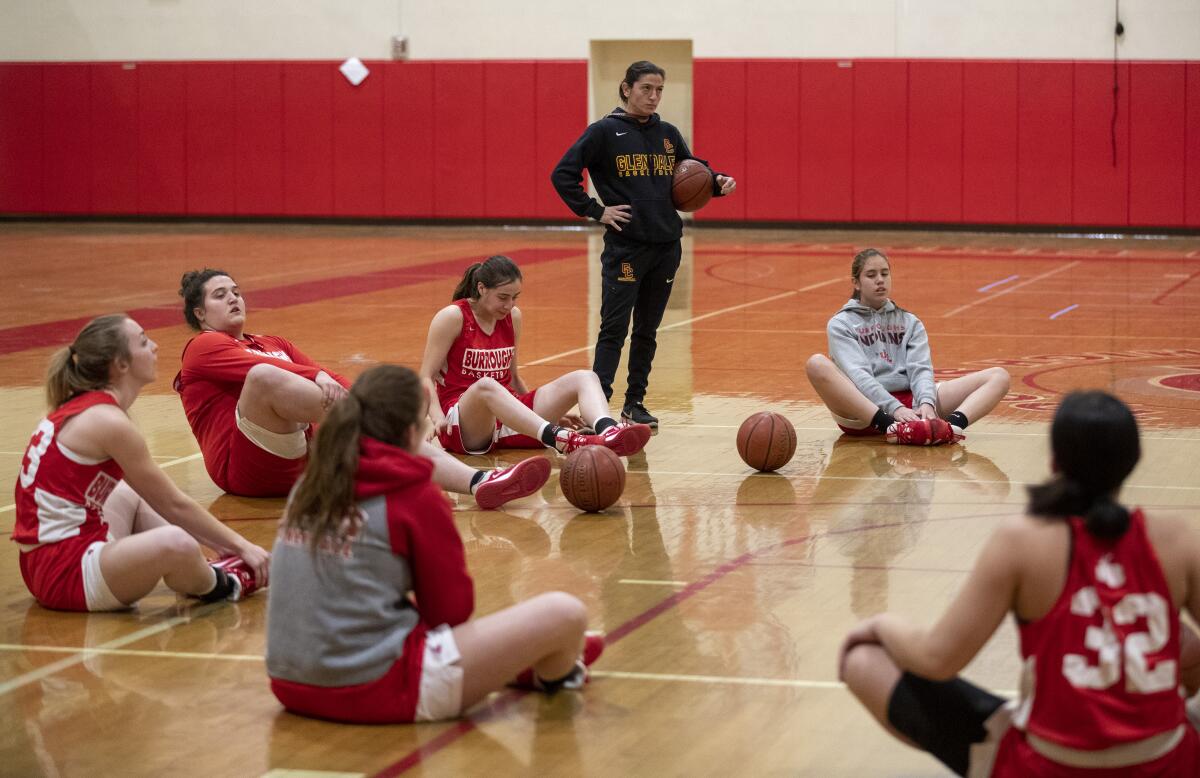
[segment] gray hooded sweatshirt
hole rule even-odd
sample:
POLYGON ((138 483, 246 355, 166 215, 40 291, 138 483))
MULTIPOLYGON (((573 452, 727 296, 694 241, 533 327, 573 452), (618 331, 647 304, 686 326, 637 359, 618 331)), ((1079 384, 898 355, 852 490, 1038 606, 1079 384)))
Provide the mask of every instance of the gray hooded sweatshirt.
POLYGON ((898 307, 889 299, 878 311, 855 299, 850 299, 827 325, 828 348, 831 358, 865 396, 887 413, 894 413, 901 405, 891 392, 912 391, 914 407, 927 403, 936 407, 936 394, 929 343, 923 324, 915 315, 898 307))

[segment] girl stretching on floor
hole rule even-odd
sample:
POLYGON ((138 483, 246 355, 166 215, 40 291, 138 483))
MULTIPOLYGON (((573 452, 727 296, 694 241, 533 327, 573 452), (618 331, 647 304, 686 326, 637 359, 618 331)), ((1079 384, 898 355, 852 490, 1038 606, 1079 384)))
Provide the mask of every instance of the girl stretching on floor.
POLYGON ((434 431, 445 449, 462 454, 483 454, 495 448, 554 448, 563 454, 585 445, 604 445, 622 457, 640 452, 652 434, 649 425, 620 423, 613 419, 595 372, 577 369, 530 392, 519 375, 517 353, 522 327, 521 310, 515 306, 522 289, 522 275, 516 264, 508 257, 496 255, 469 267, 455 290, 452 304, 438 311, 431 323, 420 373, 431 399, 429 412, 434 431), (558 423, 577 403, 584 423, 596 432, 584 435, 558 423))
POLYGON ((269 601, 267 667, 275 697, 291 711, 320 718, 359 723, 396 723, 453 718, 506 683, 547 692, 580 688, 587 678, 586 667, 602 652, 603 638, 584 634, 588 616, 578 599, 560 592, 543 594, 488 616, 468 621, 474 606, 473 584, 466 568, 463 546, 446 500, 431 481, 432 462, 417 454, 425 438, 428 399, 417 375, 407 368, 383 365, 362 373, 345 400, 333 406, 317 434, 313 453, 285 511, 275 545, 272 572, 275 594, 269 601))
POLYGON ((873 247, 855 255, 851 268, 853 296, 826 325, 830 358, 818 353, 808 360, 806 370, 809 380, 843 432, 850 435, 886 434, 889 442, 917 445, 934 445, 962 440, 968 423, 977 421, 991 411, 1009 389, 1009 375, 1003 368, 994 367, 935 384, 928 338, 922 321, 890 300, 891 268, 887 256, 873 247))

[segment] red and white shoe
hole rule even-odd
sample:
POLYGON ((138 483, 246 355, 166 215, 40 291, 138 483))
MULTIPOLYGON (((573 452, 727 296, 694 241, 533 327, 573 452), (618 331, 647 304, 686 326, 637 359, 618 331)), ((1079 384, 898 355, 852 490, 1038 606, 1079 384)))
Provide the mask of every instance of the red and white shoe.
POLYGON ((260 588, 258 584, 253 570, 247 565, 243 559, 237 556, 225 556, 211 563, 212 567, 219 569, 226 573, 234 582, 234 591, 226 599, 234 602, 239 601, 251 595, 260 588))
POLYGON ((584 446, 599 445, 610 449, 619 456, 628 456, 641 452, 653 433, 648 425, 642 424, 619 423, 598 434, 587 435, 564 429, 559 431, 556 449, 563 454, 568 454, 584 446))
POLYGON ((602 632, 587 632, 585 636, 585 642, 581 656, 572 672, 558 682, 547 682, 538 677, 531 668, 527 668, 519 674, 514 681, 509 684, 511 687, 552 694, 560 689, 579 689, 591 679, 588 669, 602 654, 605 646, 605 639, 602 632))
POLYGON ((547 481, 551 472, 551 465, 549 460, 542 455, 528 458, 508 467, 493 470, 482 479, 475 490, 474 497, 480 508, 487 510, 496 508, 508 502, 533 493, 540 489, 547 481))
POLYGON ((905 445, 931 446, 958 442, 965 439, 965 435, 961 429, 940 418, 920 419, 904 422, 895 422, 887 428, 886 438, 888 442, 905 445))

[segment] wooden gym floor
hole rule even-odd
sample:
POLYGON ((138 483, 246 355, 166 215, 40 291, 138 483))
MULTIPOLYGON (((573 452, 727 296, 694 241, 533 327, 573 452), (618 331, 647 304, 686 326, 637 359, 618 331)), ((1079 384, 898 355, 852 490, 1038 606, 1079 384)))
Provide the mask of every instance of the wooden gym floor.
MULTIPOLYGON (((553 477, 541 493, 491 513, 458 499, 455 507, 483 614, 547 589, 579 595, 611 642, 586 691, 554 697, 501 692, 460 722, 375 728, 330 724, 285 714, 268 691, 263 665, 267 592, 239 604, 195 605, 161 588, 128 613, 88 615, 50 612, 34 604, 21 582, 15 545, 0 542, 0 764, 5 775, 281 775, 302 770, 343 774, 634 775, 941 775, 939 764, 888 739, 836 682, 835 659, 841 635, 861 618, 888 608, 931 620, 949 600, 997 519, 1022 509, 1025 485, 1046 478, 1047 421, 1060 394, 1078 386, 1115 390, 1137 409, 1144 428, 1145 454, 1124 495, 1127 501, 1195 517, 1200 504, 1200 245, 1198 239, 693 229, 663 328, 647 403, 664 425, 643 454, 628 459, 628 485, 620 503, 602 515, 579 514, 565 502, 553 477), (921 450, 841 438, 803 377, 804 360, 825 347, 824 323, 849 295, 849 259, 867 244, 887 248, 893 260, 895 299, 925 320, 940 378, 997 364, 1012 372, 1012 391, 994 414, 968 430, 966 445, 921 450), (795 423, 799 441, 795 458, 776 475, 755 474, 738 459, 733 441, 739 421, 761 408, 782 411, 795 423)), ((233 273, 248 298, 249 331, 287 335, 320 362, 351 377, 379 361, 418 364, 428 322, 469 260, 492 253, 512 254, 524 268, 522 371, 531 386, 589 363, 599 312, 597 231, 487 228, 3 223, 0 227, 0 481, 12 485, 31 432, 43 412, 41 378, 48 356, 93 315, 128 310, 160 345, 158 377, 131 409, 155 456, 184 490, 248 537, 269 547, 281 502, 225 497, 209 482, 170 382, 187 337, 175 289, 183 271, 211 264, 233 273)), ((1007 623, 968 669, 968 677, 994 689, 1012 690, 1017 677, 1015 631, 1007 623)), ((14 509, 0 499, 0 535, 11 536, 14 509)))

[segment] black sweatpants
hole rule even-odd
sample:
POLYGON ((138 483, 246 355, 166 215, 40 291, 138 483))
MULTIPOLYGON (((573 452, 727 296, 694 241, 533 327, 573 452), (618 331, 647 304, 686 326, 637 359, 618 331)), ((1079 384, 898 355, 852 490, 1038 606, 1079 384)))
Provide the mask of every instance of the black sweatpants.
POLYGON ((612 386, 632 314, 633 325, 626 396, 626 405, 643 401, 656 348, 656 333, 666 308, 681 257, 681 242, 677 240, 669 243, 648 243, 626 240, 612 230, 605 233, 605 246, 601 256, 603 285, 602 290, 601 323, 595 351, 593 370, 598 376, 606 398, 612 398, 612 386))

